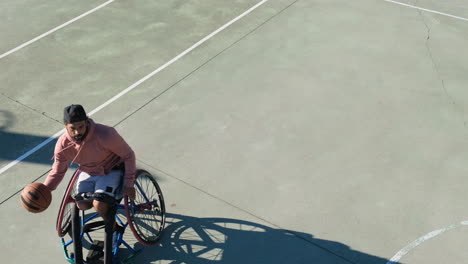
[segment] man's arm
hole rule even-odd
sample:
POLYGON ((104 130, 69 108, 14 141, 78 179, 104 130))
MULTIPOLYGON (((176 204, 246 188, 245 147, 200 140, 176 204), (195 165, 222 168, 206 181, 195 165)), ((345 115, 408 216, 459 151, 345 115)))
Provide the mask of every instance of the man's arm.
POLYGON ((62 151, 61 140, 59 139, 56 144, 54 152, 54 161, 51 172, 49 174, 46 179, 44 183, 51 191, 56 189, 57 187, 63 179, 66 172, 68 168, 68 161, 62 151))
POLYGON ((130 147, 114 128, 111 128, 108 135, 105 140, 106 141, 106 145, 109 149, 111 151, 120 157, 121 157, 125 165, 124 187, 133 188, 135 178, 136 170, 136 160, 134 152, 130 147))

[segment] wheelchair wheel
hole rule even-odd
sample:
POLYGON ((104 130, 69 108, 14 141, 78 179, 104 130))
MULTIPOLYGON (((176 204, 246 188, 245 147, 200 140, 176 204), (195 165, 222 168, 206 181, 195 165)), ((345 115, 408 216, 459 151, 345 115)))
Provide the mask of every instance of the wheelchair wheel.
POLYGON ((72 210, 75 206, 75 201, 72 197, 76 192, 75 187, 75 183, 79 174, 78 169, 73 175, 65 191, 61 204, 57 218, 56 225, 56 229, 59 237, 64 237, 67 233, 71 231, 72 210))
POLYGON ((72 230, 71 235, 73 240, 74 256, 74 263, 79 264, 83 264, 83 248, 81 236, 81 226, 80 211, 74 202, 73 205, 70 210, 71 215, 70 218, 71 228, 72 230))
POLYGON ((163 196, 160 188, 157 182, 149 172, 142 170, 138 170, 136 174, 135 183, 136 196, 134 201, 129 199, 126 195, 124 198, 125 208, 128 223, 136 239, 142 244, 146 246, 154 245, 159 239, 165 224, 165 206, 163 196))

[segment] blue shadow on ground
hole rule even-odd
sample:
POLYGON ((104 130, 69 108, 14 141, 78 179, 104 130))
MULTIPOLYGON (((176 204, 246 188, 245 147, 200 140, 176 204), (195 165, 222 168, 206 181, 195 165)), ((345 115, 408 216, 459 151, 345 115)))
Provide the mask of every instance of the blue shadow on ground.
POLYGON ((146 248, 143 252, 134 262, 144 264, 154 263, 189 264, 201 263, 246 264, 339 264, 343 263, 366 264, 386 264, 388 259, 357 251, 346 245, 338 242, 314 238, 311 234, 272 228, 261 224, 241 220, 224 218, 199 218, 175 214, 168 214, 168 225, 164 232, 159 244, 153 247, 146 248))
MULTIPOLYGON (((21 156, 41 143, 49 138, 40 136, 25 134, 21 134, 10 132, 0 130, 0 161, 13 161, 21 156)), ((51 141, 39 151, 31 155, 22 161, 27 162, 43 164, 52 164, 53 151, 55 144, 56 140, 51 141)))
MULTIPOLYGON (((49 137, 40 136, 32 134, 17 133, 7 130, 12 127, 15 122, 14 116, 9 111, 0 110, 0 162, 6 161, 7 162, 13 161, 45 141, 49 139, 49 137)), ((43 164, 52 164, 53 162, 52 157, 56 139, 47 144, 41 149, 23 160, 23 162, 27 162, 43 164)))

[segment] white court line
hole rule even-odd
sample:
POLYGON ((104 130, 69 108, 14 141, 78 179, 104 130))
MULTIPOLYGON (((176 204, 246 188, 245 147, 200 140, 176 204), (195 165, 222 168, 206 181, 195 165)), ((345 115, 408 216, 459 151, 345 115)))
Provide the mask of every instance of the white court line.
MULTIPOLYGON (((187 49, 177 56, 172 59, 149 74, 110 99, 90 112, 89 111, 89 116, 94 114, 113 102, 133 89, 156 74, 172 64, 196 48, 217 34, 231 25, 237 21, 250 13, 260 6, 269 1, 270 0, 263 0, 257 4, 246 11, 237 17, 216 30, 187 49)), ((0 175, 26 158, 65 132, 65 128, 52 136, 26 153, 21 156, 14 161, 8 164, 0 169, 0 175)))
POLYGON ((424 11, 441 15, 457 19, 461 20, 466 21, 468 22, 468 18, 466 18, 445 13, 433 10, 420 7, 404 3, 392 0, 382 0, 384 1, 408 7, 424 11))
POLYGON ((10 50, 0 55, 0 59, 1 59, 25 47, 31 44, 32 43, 37 41, 47 36, 64 27, 88 15, 102 8, 115 1, 116 0, 110 0, 100 5, 95 8, 84 13, 79 16, 72 19, 67 22, 52 29, 28 41, 22 44, 17 47, 10 50))
MULTIPOLYGON (((220 32, 248 14, 269 0, 263 0, 257 4, 237 17, 202 39, 186 50, 166 63, 155 70, 143 78, 121 92, 97 108, 90 112, 90 115, 97 112, 111 103, 134 88, 153 76, 164 69, 190 52, 220 32)), ((1 169, 0 172, 1 175, 1 169)))
MULTIPOLYGON (((406 255, 411 251, 427 241, 448 231, 458 228, 462 226, 468 226, 468 221, 465 221, 449 226, 448 227, 433 231, 417 239, 402 249, 393 256, 386 264, 396 264, 406 255)), ((468 22, 468 19, 463 17, 457 16, 450 14, 441 12, 412 5, 392 0, 382 0, 384 1, 400 5, 407 7, 416 9, 453 18, 468 22)))
POLYGON ((401 259, 403 257, 411 251, 425 242, 429 240, 446 232, 463 226, 467 226, 468 225, 468 221, 463 221, 459 223, 449 226, 445 228, 433 231, 417 239, 402 249, 385 264, 397 264, 401 259))
POLYGON ((57 138, 66 131, 64 130, 66 129, 62 129, 51 137, 41 143, 18 158, 12 162, 8 164, 0 169, 0 174, 14 166, 26 158, 52 141, 56 138, 57 138))

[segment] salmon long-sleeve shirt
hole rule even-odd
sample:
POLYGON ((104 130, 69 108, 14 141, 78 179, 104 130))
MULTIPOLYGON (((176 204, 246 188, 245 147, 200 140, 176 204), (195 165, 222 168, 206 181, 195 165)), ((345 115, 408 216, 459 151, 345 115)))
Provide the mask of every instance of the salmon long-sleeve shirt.
POLYGON ((77 142, 66 132, 59 138, 56 144, 54 154, 54 163, 50 172, 44 183, 47 186, 52 190, 55 190, 62 180, 68 168, 68 162, 78 163, 80 170, 92 175, 107 175, 111 171, 113 167, 123 162, 125 166, 124 187, 132 187, 134 182, 136 170, 136 161, 134 152, 114 128, 100 124, 95 123, 93 120, 89 119, 88 133, 85 139, 81 142, 77 142))

